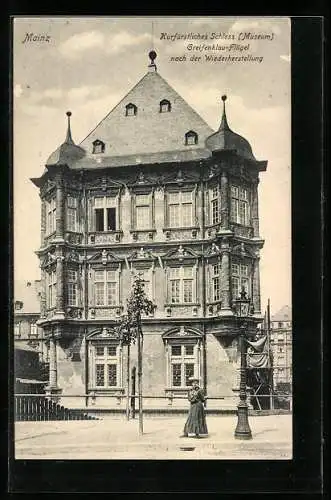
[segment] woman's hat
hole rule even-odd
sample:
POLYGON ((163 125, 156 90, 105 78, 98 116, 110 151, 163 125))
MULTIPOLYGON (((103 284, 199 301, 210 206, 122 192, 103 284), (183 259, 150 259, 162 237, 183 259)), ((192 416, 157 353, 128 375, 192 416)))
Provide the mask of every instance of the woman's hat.
POLYGON ((190 376, 188 380, 192 382, 195 381, 200 382, 200 378, 198 377, 192 376, 191 378, 190 376))

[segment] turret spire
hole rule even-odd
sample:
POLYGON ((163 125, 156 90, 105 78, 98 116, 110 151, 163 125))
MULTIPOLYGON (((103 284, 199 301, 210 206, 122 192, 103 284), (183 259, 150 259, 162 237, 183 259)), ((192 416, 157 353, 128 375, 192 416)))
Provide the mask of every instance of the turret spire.
POLYGON ((221 98, 223 102, 223 109, 221 123, 219 129, 220 130, 230 130, 227 120, 226 114, 225 101, 227 100, 227 96, 223 94, 221 98))
POLYGON ((71 131, 70 122, 70 118, 72 114, 70 111, 67 111, 66 114, 68 118, 68 122, 67 131, 65 142, 67 144, 74 144, 74 142, 72 138, 71 131))

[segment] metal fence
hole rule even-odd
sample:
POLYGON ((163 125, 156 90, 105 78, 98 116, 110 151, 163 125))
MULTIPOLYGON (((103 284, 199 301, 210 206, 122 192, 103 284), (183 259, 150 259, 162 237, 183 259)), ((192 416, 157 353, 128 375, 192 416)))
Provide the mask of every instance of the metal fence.
POLYGON ((69 409, 63 406, 43 395, 29 395, 26 394, 22 395, 15 395, 15 421, 39 421, 62 420, 89 420, 96 419, 96 417, 89 415, 81 410, 69 409))

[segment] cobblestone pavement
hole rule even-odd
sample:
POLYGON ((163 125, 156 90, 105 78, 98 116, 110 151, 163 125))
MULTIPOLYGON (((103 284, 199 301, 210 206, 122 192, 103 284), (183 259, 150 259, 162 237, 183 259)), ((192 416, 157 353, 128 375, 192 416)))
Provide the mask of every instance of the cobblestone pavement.
POLYGON ((22 422, 15 422, 15 459, 216 459, 292 459, 292 415, 274 415, 250 417, 253 439, 248 441, 236 440, 233 435, 236 424, 236 416, 207 416, 209 436, 201 439, 187 438, 180 438, 185 420, 182 416, 168 416, 160 417, 144 416, 144 435, 139 435, 138 419, 127 421, 124 416, 118 417, 107 417, 102 420, 86 421, 22 422))

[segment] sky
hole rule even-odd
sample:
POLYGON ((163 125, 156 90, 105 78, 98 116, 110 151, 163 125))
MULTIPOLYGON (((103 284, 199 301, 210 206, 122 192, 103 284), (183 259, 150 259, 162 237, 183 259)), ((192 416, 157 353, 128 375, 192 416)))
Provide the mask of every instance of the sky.
POLYGON ((219 127, 221 116, 221 95, 227 94, 227 117, 231 129, 248 140, 257 160, 268 160, 268 170, 260 174, 259 194, 260 232, 265 242, 260 261, 262 311, 270 298, 271 312, 275 313, 285 304, 291 305, 291 158, 290 21, 286 18, 271 18, 187 17, 180 18, 168 17, 157 18, 147 17, 63 17, 15 18, 13 38, 13 103, 14 161, 13 170, 14 234, 14 279, 23 280, 40 279, 39 262, 34 252, 40 247, 40 200, 38 190, 29 179, 41 176, 48 156, 64 141, 66 130, 66 110, 72 111, 72 131, 74 142, 79 143, 146 73, 149 62, 148 53, 153 48, 157 53, 156 63, 159 73, 200 115, 215 130, 219 127), (205 54, 219 56, 250 56, 250 62, 205 62, 205 54), (199 48, 202 44, 226 46, 232 43, 239 45, 244 49, 228 52, 213 47, 209 50, 189 49, 190 44, 199 48), (207 35, 208 39, 167 39, 167 35, 181 34, 207 35), (260 39, 237 39, 247 34, 260 35, 260 39), (185 56, 187 61, 175 61, 170 58, 185 56), (23 42, 31 32, 36 40, 23 42), (195 62, 189 60, 193 54, 202 58, 195 62), (252 62, 256 57, 263 57, 262 62, 252 62), (48 41, 37 41, 43 34, 48 41), (211 39, 215 35, 223 38, 211 39))

